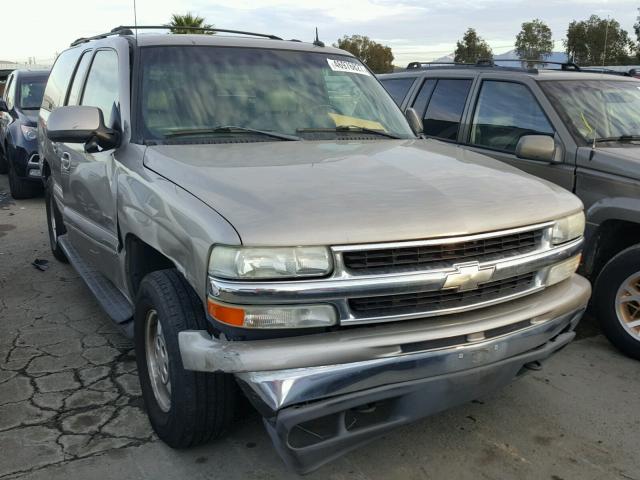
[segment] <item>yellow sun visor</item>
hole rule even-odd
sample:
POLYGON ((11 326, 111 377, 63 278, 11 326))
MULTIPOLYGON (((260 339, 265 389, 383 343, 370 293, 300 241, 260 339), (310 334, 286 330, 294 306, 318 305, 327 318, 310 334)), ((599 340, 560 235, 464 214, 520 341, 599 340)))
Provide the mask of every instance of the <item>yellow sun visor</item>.
POLYGON ((378 122, 358 118, 334 113, 329 113, 329 115, 335 123, 336 127, 345 126, 353 126, 370 129, 377 130, 386 131, 382 124, 378 122))

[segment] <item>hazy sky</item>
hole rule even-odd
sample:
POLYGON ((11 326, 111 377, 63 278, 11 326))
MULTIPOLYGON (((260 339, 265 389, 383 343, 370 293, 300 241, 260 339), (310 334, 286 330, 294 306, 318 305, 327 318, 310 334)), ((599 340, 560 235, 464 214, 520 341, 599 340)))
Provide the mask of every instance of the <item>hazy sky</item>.
MULTIPOLYGON (((452 52, 456 42, 468 27, 473 26, 491 45, 495 53, 502 53, 513 48, 514 39, 522 22, 538 17, 548 23, 552 30, 557 50, 561 50, 568 23, 575 19, 585 19, 591 14, 615 17, 631 35, 640 0, 597 1, 557 0, 404 0, 253 0, 220 1, 214 0, 137 0, 138 24, 165 24, 173 13, 195 12, 220 28, 240 29, 271 33, 284 37, 311 41, 315 26, 319 28, 321 39, 330 44, 344 34, 363 34, 392 47, 396 64, 402 65, 412 60, 430 60, 452 52)), ((0 60, 23 61, 28 57, 50 59, 77 38, 107 31, 117 25, 133 23, 133 0, 31 0, 24 2, 17 0, 3 0, 0 40, 0 60)))

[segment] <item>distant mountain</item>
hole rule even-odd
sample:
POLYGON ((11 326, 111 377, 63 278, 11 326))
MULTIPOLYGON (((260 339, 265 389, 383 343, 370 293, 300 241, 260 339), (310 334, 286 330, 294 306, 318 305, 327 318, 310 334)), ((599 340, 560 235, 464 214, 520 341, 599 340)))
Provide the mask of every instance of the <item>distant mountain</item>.
POLYGON ((439 62, 446 63, 453 63, 454 61, 455 56, 453 52, 452 54, 446 55, 435 60, 432 61, 437 63, 439 62))

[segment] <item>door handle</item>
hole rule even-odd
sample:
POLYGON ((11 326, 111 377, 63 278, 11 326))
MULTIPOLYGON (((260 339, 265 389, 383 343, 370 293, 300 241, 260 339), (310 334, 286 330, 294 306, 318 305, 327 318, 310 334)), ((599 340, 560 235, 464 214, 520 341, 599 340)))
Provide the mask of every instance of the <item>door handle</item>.
POLYGON ((70 156, 68 152, 63 152, 61 156, 61 168, 66 171, 70 170, 71 160, 70 161, 70 156))

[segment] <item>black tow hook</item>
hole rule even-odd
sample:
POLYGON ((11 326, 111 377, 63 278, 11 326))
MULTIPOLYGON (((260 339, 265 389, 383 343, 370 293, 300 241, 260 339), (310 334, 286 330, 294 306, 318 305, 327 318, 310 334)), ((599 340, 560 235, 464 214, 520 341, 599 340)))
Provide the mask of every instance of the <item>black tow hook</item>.
POLYGON ((529 362, 524 365, 524 368, 534 371, 538 371, 542 370, 542 366, 541 362, 536 360, 536 361, 529 362))

